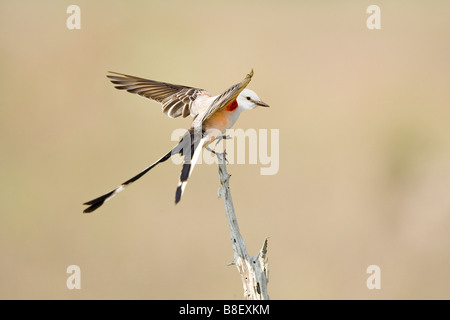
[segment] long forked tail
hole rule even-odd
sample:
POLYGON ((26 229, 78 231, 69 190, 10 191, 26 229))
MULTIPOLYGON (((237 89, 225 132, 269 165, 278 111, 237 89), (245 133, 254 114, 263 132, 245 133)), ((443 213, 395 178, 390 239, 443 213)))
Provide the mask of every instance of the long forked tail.
POLYGON ((172 150, 166 154, 154 163, 145 169, 135 176, 128 180, 123 183, 113 190, 99 197, 85 203, 83 204, 90 206, 84 210, 83 213, 89 213, 94 211, 104 204, 104 202, 108 201, 118 193, 123 190, 129 185, 139 179, 158 164, 163 162, 169 159, 172 155, 174 150, 172 150))
POLYGON ((192 142, 190 148, 190 152, 183 155, 184 157, 183 165, 178 185, 176 190, 175 199, 175 205, 180 201, 186 187, 188 178, 189 178, 197 162, 202 150, 204 145, 207 141, 206 138, 201 138, 197 143, 197 139, 191 134, 191 140, 192 142))

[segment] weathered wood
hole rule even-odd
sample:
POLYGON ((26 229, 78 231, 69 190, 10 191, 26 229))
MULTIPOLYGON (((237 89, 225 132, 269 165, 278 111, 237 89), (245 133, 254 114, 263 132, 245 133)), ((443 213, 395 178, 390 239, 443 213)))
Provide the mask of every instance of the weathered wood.
POLYGON ((235 212, 230 190, 229 183, 230 176, 227 171, 225 158, 223 154, 216 153, 219 160, 219 173, 221 185, 218 194, 223 199, 228 223, 230 231, 230 235, 234 254, 234 258, 230 265, 236 265, 241 277, 244 289, 244 297, 248 300, 269 300, 267 288, 268 280, 268 271, 267 248, 268 238, 265 239, 262 248, 256 256, 249 256, 246 247, 245 243, 240 232, 235 212))

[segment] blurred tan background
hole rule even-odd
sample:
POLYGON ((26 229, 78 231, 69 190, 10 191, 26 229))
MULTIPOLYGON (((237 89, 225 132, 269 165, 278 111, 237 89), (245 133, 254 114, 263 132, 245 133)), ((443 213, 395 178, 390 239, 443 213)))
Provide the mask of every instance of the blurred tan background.
POLYGON ((190 119, 171 120, 163 115, 158 104, 113 88, 104 75, 110 70, 152 79, 205 88, 216 95, 240 80, 254 67, 255 75, 249 87, 272 107, 242 114, 236 128, 280 129, 280 169, 276 176, 260 176, 260 165, 229 165, 232 192, 241 230, 250 253, 256 255, 265 237, 269 235, 270 291, 271 299, 381 299, 450 298, 450 38, 449 1, 324 1, 216 1, 0 1, 0 138, 1 152, 0 181, 0 299, 93 299, 242 299, 243 291, 237 268, 226 266, 233 256, 222 200, 217 200, 218 177, 216 165, 197 166, 180 205, 172 204, 181 167, 167 161, 90 216, 82 214, 82 203, 107 192, 151 163, 173 146, 170 136, 175 128, 189 127, 190 119), (81 290, 66 289, 66 268, 73 264, 81 266, 81 290), (67 7, 72 3, 81 7, 81 30, 66 29, 67 7), (381 30, 368 30, 366 7, 375 3, 381 7, 381 30), (381 267, 381 290, 368 290, 366 268, 373 263, 381 267))

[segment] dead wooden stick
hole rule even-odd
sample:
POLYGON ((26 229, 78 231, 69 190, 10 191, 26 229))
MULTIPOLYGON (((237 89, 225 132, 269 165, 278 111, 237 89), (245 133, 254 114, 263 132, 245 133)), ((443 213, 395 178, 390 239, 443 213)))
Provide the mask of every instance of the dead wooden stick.
POLYGON ((235 264, 241 276, 244 289, 244 297, 248 300, 268 300, 269 296, 267 291, 268 277, 268 272, 267 249, 268 238, 265 239, 262 248, 256 256, 250 256, 248 255, 245 243, 240 233, 229 186, 229 182, 230 176, 227 171, 226 164, 226 160, 224 154, 216 153, 219 161, 219 173, 221 185, 218 194, 223 199, 228 223, 230 229, 230 233, 234 254, 234 258, 230 265, 235 264))

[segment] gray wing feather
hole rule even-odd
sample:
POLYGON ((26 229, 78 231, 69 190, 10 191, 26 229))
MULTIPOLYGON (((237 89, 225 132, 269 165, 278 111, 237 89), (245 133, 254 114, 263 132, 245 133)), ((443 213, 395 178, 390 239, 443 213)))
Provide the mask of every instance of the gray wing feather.
POLYGON ((203 89, 173 84, 141 78, 119 73, 111 72, 107 76, 115 86, 115 88, 137 94, 144 97, 161 103, 163 112, 173 119, 180 116, 186 117, 189 115, 196 116, 195 111, 191 110, 193 103, 199 95, 210 95, 207 91, 203 89))

